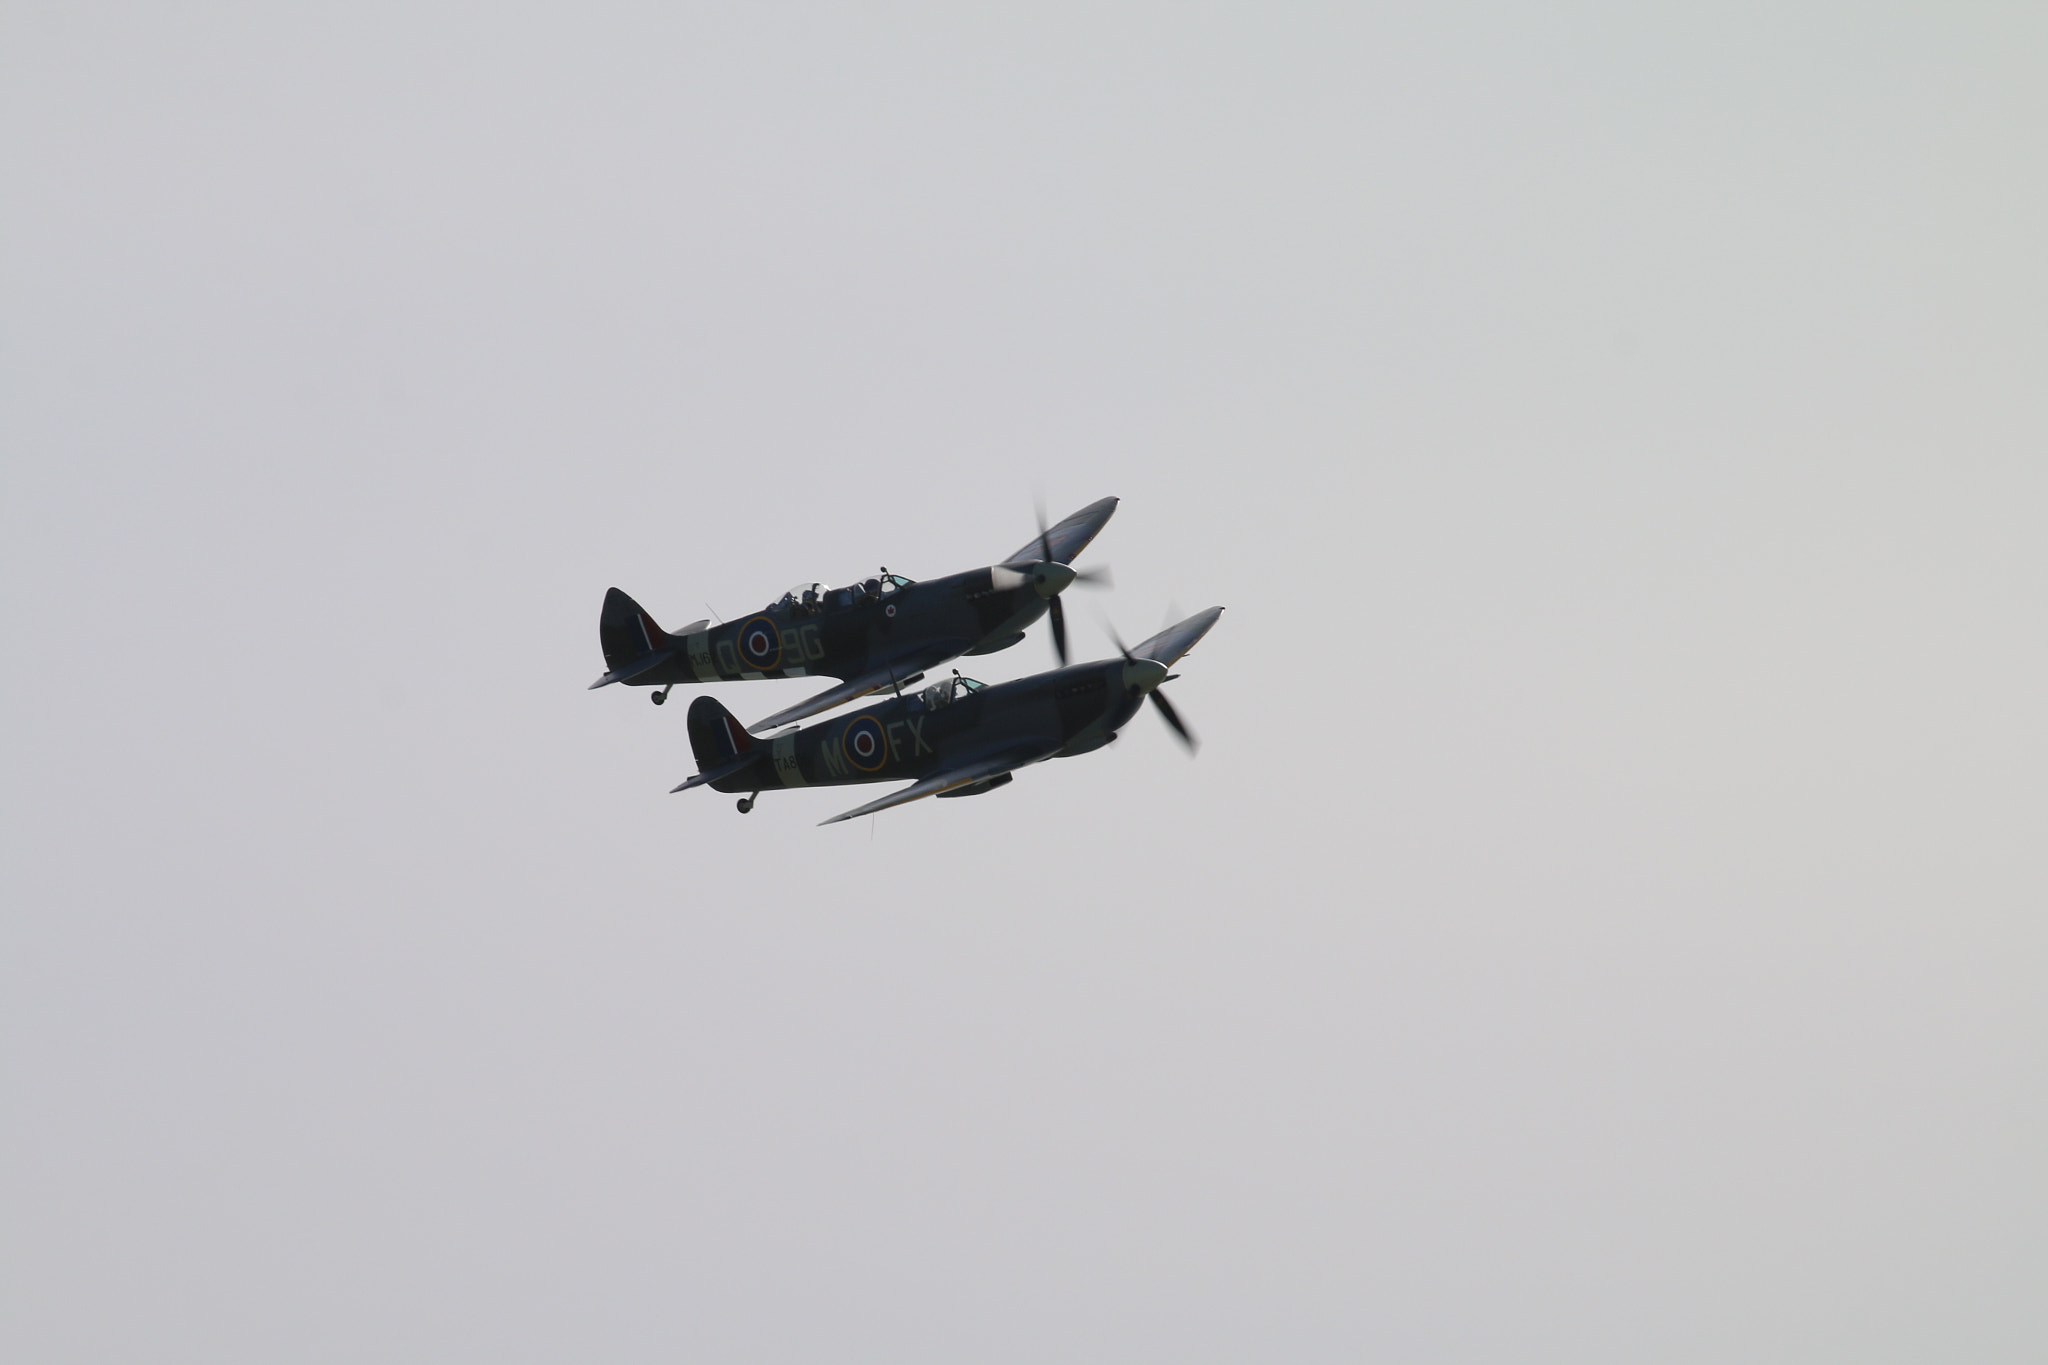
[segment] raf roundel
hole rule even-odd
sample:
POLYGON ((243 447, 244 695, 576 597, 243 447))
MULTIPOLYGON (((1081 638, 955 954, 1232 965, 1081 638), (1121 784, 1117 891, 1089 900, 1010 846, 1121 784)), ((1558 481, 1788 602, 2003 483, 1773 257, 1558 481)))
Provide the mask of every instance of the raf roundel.
POLYGON ((879 721, 872 714, 864 714, 851 721, 842 733, 841 742, 847 761, 862 772, 875 772, 887 762, 888 752, 886 737, 879 721))
POLYGON ((762 616, 748 621, 741 628, 737 642, 740 655, 751 667, 764 673, 773 671, 780 665, 782 653, 782 639, 777 627, 768 617, 762 616))

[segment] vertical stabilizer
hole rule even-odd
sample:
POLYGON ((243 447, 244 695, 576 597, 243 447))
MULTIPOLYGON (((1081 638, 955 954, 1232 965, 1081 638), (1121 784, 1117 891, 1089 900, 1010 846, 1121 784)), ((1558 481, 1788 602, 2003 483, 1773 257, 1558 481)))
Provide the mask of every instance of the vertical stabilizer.
POLYGON ((669 649, 677 643, 676 639, 665 632, 637 602, 615 586, 607 591, 600 617, 600 641, 608 671, 616 673, 655 652, 669 649))
POLYGON ((709 696, 699 696, 691 704, 688 714, 688 729, 692 751, 701 772, 723 766, 756 749, 758 743, 726 708, 709 696))

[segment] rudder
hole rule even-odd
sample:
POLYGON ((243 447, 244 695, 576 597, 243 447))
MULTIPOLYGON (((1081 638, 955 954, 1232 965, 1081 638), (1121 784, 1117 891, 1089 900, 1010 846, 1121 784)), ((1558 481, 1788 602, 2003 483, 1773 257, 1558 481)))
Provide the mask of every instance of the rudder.
POLYGON ((690 705, 687 721, 690 743, 700 771, 709 771, 756 749, 757 742, 727 709, 710 696, 699 696, 690 705))
POLYGON ((607 669, 616 671, 655 651, 672 646, 675 642, 636 601, 615 586, 607 591, 600 617, 600 638, 607 669))

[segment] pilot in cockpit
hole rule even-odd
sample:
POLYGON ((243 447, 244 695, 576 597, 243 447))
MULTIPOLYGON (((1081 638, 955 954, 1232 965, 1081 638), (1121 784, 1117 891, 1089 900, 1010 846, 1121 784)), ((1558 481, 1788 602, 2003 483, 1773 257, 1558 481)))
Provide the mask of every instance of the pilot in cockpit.
POLYGON ((962 677, 956 669, 951 677, 926 687, 920 695, 925 708, 934 711, 943 708, 959 697, 964 697, 983 688, 984 684, 977 680, 962 677))
POLYGON ((824 585, 816 581, 791 587, 775 605, 785 608, 794 616, 802 617, 816 615, 820 611, 824 585))
POLYGON ((828 589, 821 581, 794 586, 772 605, 787 610, 792 616, 805 617, 848 608, 892 594, 913 582, 899 575, 890 575, 885 569, 881 575, 844 588, 828 589))

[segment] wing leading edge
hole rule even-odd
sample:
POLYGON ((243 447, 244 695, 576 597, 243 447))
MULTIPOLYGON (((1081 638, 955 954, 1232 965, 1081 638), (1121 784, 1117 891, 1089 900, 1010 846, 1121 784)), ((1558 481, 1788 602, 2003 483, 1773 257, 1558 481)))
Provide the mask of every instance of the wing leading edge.
POLYGON ((826 825, 856 818, 991 778, 1049 757, 1059 746, 1056 741, 1013 746, 988 757, 948 769, 921 780, 892 794, 820 822, 826 825))
POLYGON ((1216 623, 1223 611, 1221 606, 1206 609, 1170 627, 1136 646, 1131 652, 1133 657, 1153 660, 1170 668, 1189 651, 1216 623))
MULTIPOLYGON (((1052 559, 1063 564, 1069 563, 1094 539, 1116 510, 1120 499, 1107 496, 1091 504, 1046 530, 1046 538, 1050 543, 1052 559)), ((1044 548, 1039 538, 1034 538, 1002 563, 1017 564, 1040 562, 1044 555, 1044 548)))
POLYGON ((896 661, 890 667, 871 670, 748 726, 750 732, 760 732, 813 716, 881 689, 901 684, 921 673, 959 656, 975 642, 971 640, 951 640, 934 643, 921 652, 896 661))

